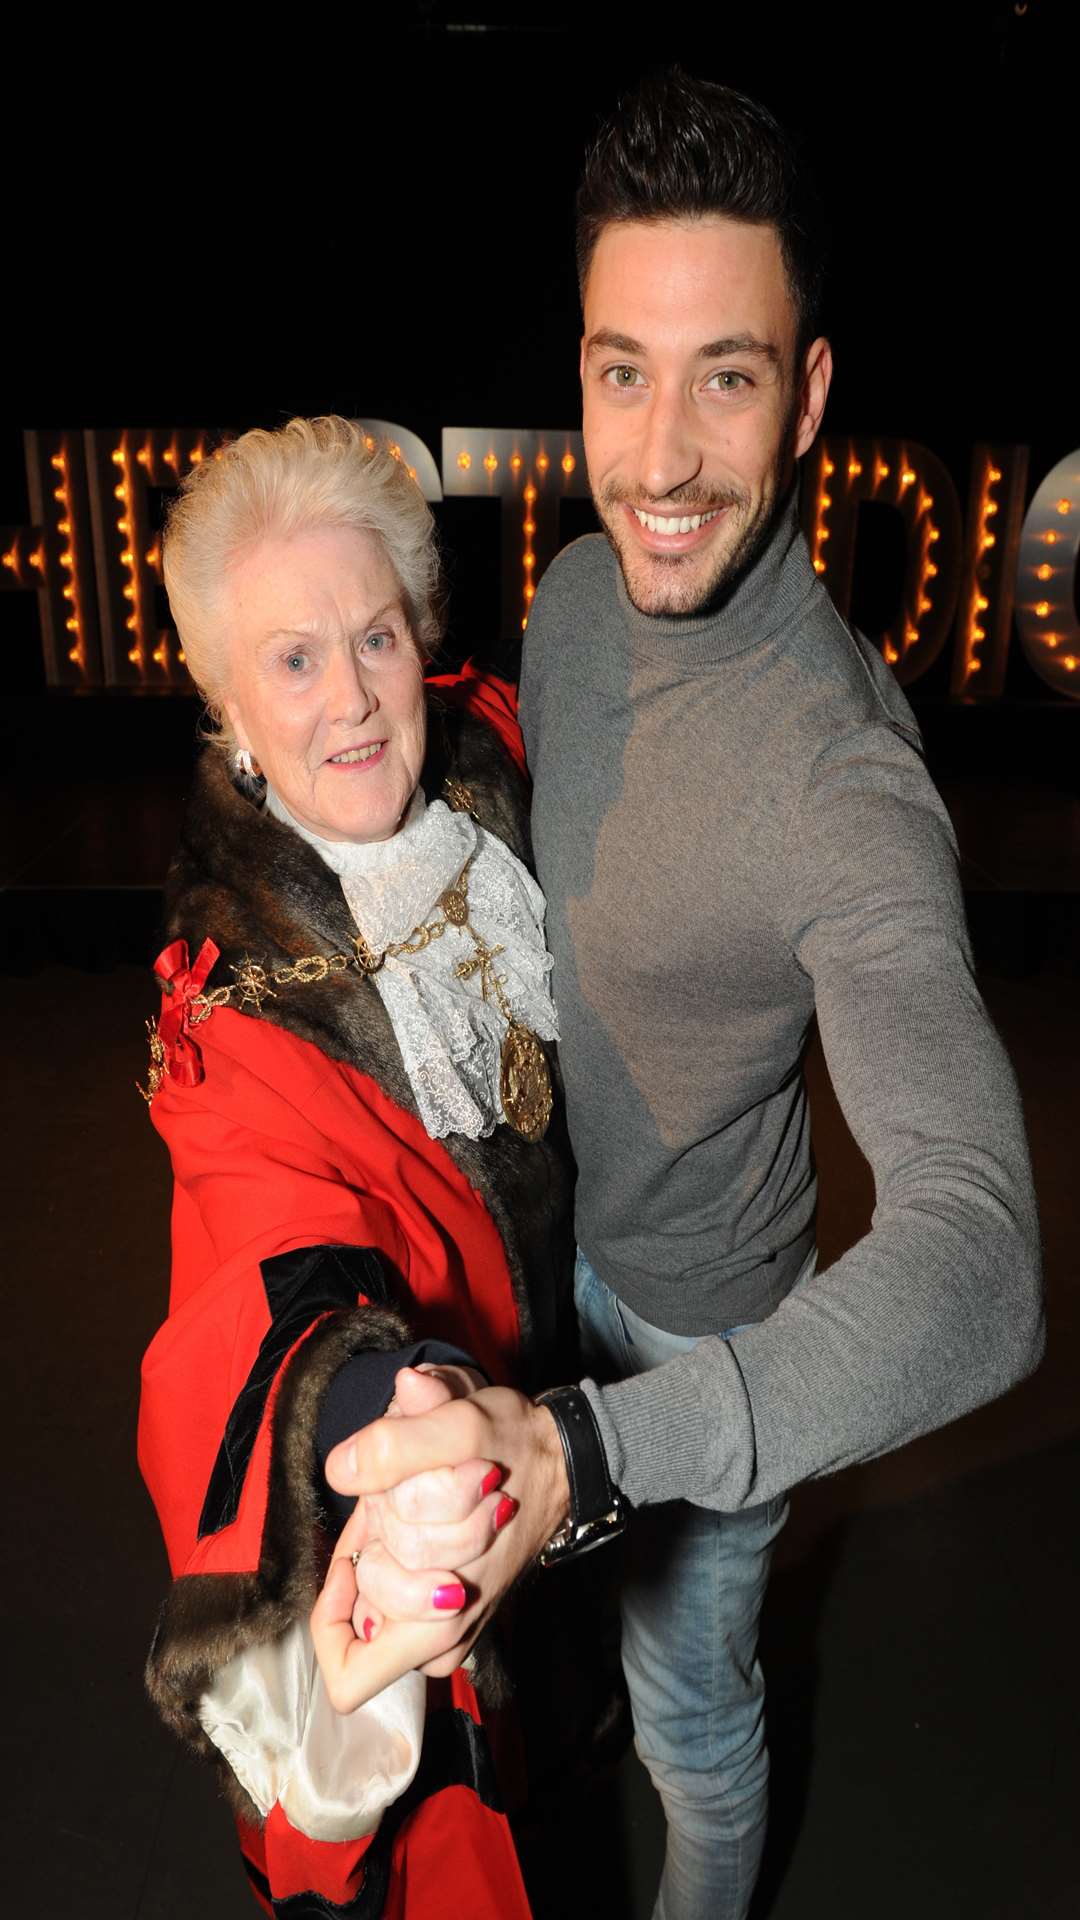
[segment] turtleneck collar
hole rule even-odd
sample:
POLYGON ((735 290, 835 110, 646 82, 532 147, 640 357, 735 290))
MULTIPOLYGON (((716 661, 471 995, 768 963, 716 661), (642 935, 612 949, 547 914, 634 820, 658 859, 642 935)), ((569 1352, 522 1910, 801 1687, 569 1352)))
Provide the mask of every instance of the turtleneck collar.
POLYGON ((663 661, 691 666, 711 666, 764 642, 791 621, 810 597, 821 591, 798 520, 798 488, 795 484, 777 516, 767 542, 752 564, 706 612, 687 616, 646 614, 633 605, 626 590, 621 568, 613 555, 618 600, 633 652, 663 661))

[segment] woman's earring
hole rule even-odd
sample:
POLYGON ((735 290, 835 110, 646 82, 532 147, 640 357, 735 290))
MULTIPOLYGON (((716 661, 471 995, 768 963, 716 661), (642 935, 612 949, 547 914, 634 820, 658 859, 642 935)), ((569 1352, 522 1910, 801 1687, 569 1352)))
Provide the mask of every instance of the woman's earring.
POLYGON ((235 758, 237 770, 249 778, 262 778, 261 769, 254 759, 250 749, 237 749, 235 758))

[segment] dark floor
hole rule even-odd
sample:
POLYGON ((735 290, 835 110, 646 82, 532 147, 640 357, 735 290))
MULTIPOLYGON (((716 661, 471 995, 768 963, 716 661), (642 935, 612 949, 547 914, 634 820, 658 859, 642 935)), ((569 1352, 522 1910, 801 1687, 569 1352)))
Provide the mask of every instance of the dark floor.
MULTIPOLYGON (((1028 1114, 1045 1232, 1051 1343, 1041 1372, 1005 1401, 909 1449, 801 1492, 777 1563, 765 1627, 775 1810, 758 1920, 1020 1920, 1063 1920, 1080 1910, 1077 1628, 1080 1588, 1076 1519, 1080 1330, 1075 1193, 1080 1001, 1052 906, 1030 906, 987 921, 987 997, 1017 1066, 1028 1114)), ((210 1785, 155 1724, 141 1694, 140 1666, 164 1583, 164 1554, 132 1457, 139 1357, 164 1308, 167 1257, 168 1167, 133 1083, 146 1064, 142 1019, 154 1009, 145 973, 110 959, 92 932, 86 894, 58 889, 47 911, 83 962, 0 979, 5 1015, 10 1372, 3 1446, 10 1493, 2 1550, 15 1656, 7 1716, 5 1912, 51 1920, 225 1920, 252 1912, 225 1815, 210 1785)), ((536 1860, 538 1915, 649 1916, 663 1837, 652 1791, 630 1755, 608 1793, 563 1806, 558 1829, 536 1860)), ((823 1188, 821 1243, 828 1260, 864 1227, 871 1183, 815 1060, 811 1090, 823 1188)), ((47 946, 40 924, 23 948, 47 946)), ((56 850, 69 836, 58 812, 56 850)))

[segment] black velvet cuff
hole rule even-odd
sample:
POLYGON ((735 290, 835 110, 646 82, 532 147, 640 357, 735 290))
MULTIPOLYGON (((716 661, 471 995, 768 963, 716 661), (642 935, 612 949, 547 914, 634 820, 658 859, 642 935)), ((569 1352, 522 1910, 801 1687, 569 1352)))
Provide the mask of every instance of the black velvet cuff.
POLYGON ((481 1371, 473 1358, 462 1350, 443 1341, 432 1338, 392 1352, 366 1351, 354 1355, 339 1368, 323 1397, 319 1413, 316 1437, 318 1498, 333 1531, 340 1531, 355 1507, 355 1496, 339 1494, 325 1484, 325 1460, 333 1447, 384 1414, 394 1394, 395 1377, 400 1368, 427 1365, 462 1365, 481 1371))

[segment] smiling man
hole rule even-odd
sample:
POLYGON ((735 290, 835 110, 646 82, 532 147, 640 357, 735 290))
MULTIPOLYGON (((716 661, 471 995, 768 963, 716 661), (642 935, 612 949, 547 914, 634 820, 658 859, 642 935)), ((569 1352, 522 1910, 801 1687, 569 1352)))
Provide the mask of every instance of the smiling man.
POLYGON ((776 228, 707 214, 689 220, 627 221, 605 227, 596 241, 584 284, 585 326, 581 363, 586 448, 593 500, 619 560, 628 596, 646 614, 690 614, 709 603, 725 584, 747 571, 767 541, 779 500, 790 485, 793 460, 806 451, 816 434, 829 384, 832 354, 823 338, 803 354, 776 228))
POLYGON ((623 1652, 639 1749, 665 1805, 669 1836, 657 1920, 742 1920, 750 1901, 764 1837, 767 1774, 756 1638, 770 1555, 792 1485, 894 1447, 1002 1392, 1035 1365, 1042 1342, 1037 1223, 1015 1080, 974 986, 951 828, 923 765, 917 722, 878 652, 839 618, 815 572, 796 517, 797 463, 819 431, 832 366, 817 320, 823 256, 812 201, 787 139, 767 111, 729 90, 673 73, 645 83, 604 128, 587 161, 578 206, 585 450, 603 533, 566 548, 540 581, 526 640, 520 714, 535 788, 533 826, 560 1021, 569 1125, 578 1168, 576 1297, 589 1378, 538 1406, 497 1390, 363 1437, 329 1466, 341 1491, 374 1491, 445 1460, 496 1459, 521 1507, 514 1523, 469 1570, 468 1632, 532 1552, 549 1560, 614 1533, 631 1506, 622 1592, 623 1652), (825 1272, 815 1272, 815 1180, 802 1061, 815 1016, 840 1104, 876 1179, 873 1229, 825 1272))

